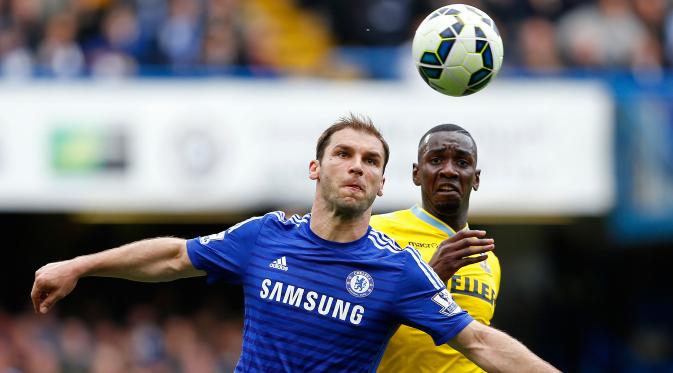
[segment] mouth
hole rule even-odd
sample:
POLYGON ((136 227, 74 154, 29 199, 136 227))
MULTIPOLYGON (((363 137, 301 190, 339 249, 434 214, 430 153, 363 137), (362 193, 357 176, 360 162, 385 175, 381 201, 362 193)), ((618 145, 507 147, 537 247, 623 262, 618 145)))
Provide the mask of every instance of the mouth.
POLYGON ((436 192, 443 193, 455 193, 460 194, 460 192, 459 188, 451 184, 441 184, 436 188, 436 192))
POLYGON ((348 184, 344 186, 352 191, 356 192, 363 191, 365 190, 359 185, 357 184, 348 184))

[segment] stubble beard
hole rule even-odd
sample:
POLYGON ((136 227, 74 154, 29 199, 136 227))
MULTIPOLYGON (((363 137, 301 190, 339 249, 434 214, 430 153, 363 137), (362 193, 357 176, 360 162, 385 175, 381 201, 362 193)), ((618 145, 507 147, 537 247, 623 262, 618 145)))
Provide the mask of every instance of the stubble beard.
POLYGON ((334 193, 327 193, 331 197, 326 199, 327 205, 330 212, 332 212, 333 216, 342 220, 353 220, 361 217, 373 203, 375 196, 371 197, 365 195, 365 199, 359 200, 353 198, 349 201, 344 197, 338 195, 338 192, 334 193))
POLYGON ((457 214, 461 209, 463 203, 463 199, 440 200, 438 201, 432 193, 428 193, 424 195, 424 205, 431 208, 436 210, 432 213, 440 215, 447 215, 449 216, 457 214))

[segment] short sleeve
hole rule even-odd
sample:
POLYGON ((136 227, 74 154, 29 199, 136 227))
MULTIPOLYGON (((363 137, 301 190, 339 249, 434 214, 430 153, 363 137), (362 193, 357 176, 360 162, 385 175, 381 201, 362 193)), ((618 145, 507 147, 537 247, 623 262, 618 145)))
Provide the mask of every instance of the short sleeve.
POLYGON ((407 256, 404 270, 398 281, 398 293, 396 308, 402 323, 423 331, 430 335, 438 347, 453 338, 474 319, 454 301, 443 283, 428 264, 422 260, 420 254, 414 248, 408 247, 403 252, 407 256))
POLYGON ((221 280, 232 283, 241 283, 250 254, 250 249, 254 244, 264 222, 264 217, 254 217, 237 224, 220 233, 195 238, 187 241, 187 249, 190 260, 195 268, 206 271, 209 283, 221 280))

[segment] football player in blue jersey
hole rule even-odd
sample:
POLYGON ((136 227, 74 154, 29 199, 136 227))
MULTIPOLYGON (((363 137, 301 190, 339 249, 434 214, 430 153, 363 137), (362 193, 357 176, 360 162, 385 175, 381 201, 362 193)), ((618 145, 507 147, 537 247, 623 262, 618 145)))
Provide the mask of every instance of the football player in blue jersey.
POLYGON ((209 282, 220 280, 243 284, 245 298, 245 315, 242 353, 235 372, 372 372, 376 369, 389 338, 401 323, 429 333, 436 345, 448 343, 486 370, 496 372, 557 372, 554 368, 514 339, 501 332, 475 321, 453 301, 443 282, 412 247, 402 249, 391 239, 369 226, 372 204, 377 195, 382 195, 389 150, 384 139, 368 119, 351 115, 340 120, 323 132, 318 141, 315 160, 309 163, 309 178, 317 183, 311 214, 287 218, 282 212, 273 212, 246 220, 222 232, 189 240, 168 237, 143 240, 98 253, 45 265, 36 272, 31 296, 36 312, 45 313, 74 289, 78 280, 87 276, 114 277, 147 282, 167 281, 185 277, 206 276, 209 282))

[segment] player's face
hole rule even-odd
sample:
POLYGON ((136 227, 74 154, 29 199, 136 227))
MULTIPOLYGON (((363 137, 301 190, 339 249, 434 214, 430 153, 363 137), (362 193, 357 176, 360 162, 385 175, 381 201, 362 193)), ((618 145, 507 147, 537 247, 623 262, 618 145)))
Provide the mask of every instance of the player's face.
POLYGON ((465 134, 453 131, 454 132, 439 132, 433 133, 426 137, 419 151, 419 162, 413 166, 413 179, 415 184, 420 186, 424 205, 430 208, 436 212, 453 211, 463 206, 468 206, 471 189, 478 190, 480 171, 476 168, 477 164, 476 148, 472 140, 465 134))
POLYGON ((327 204, 329 210, 333 211, 337 215, 355 217, 364 213, 372 204, 377 195, 382 196, 384 180, 383 172, 384 150, 381 141, 375 136, 348 128, 333 133, 321 161, 312 161, 310 167, 310 178, 318 181, 318 198, 322 198, 327 204))

